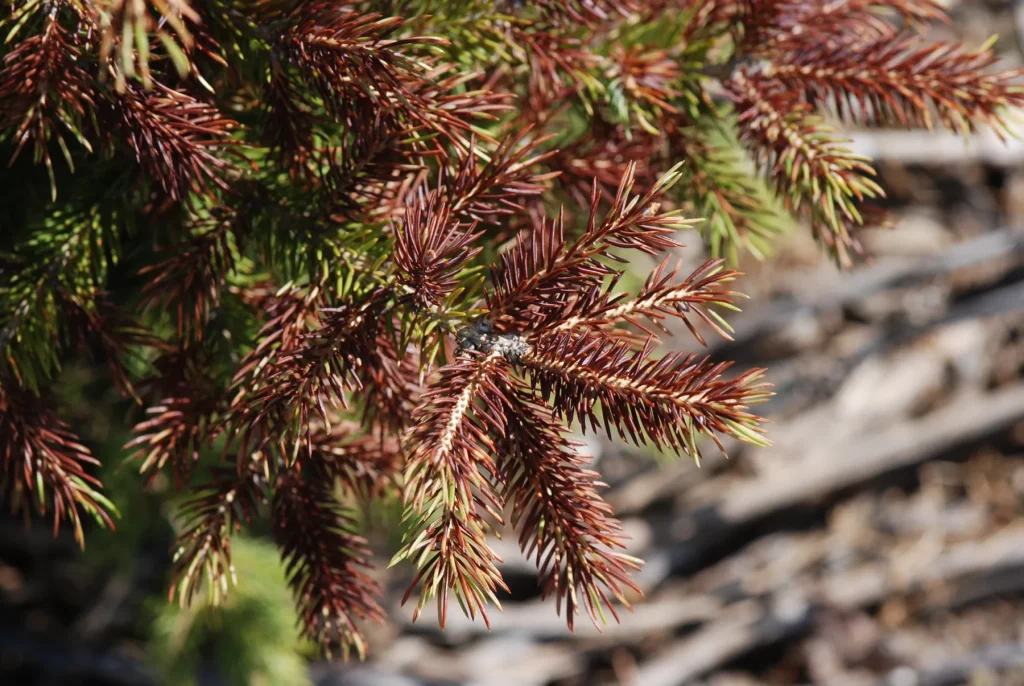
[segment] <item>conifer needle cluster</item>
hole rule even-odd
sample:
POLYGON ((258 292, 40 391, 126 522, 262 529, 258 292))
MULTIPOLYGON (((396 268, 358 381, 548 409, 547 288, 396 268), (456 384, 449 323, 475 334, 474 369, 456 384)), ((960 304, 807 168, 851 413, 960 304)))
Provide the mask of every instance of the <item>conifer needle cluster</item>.
POLYGON ((730 334, 723 313, 735 309, 735 263, 742 250, 762 257, 795 218, 843 265, 856 259, 858 233, 882 192, 871 167, 836 131, 839 123, 1007 132, 1008 111, 1024 102, 1016 70, 1000 70, 991 48, 930 41, 920 29, 947 16, 934 0, 389 0, 344 3, 309 0, 4 0, 0 54, 0 153, 9 164, 0 193, 0 458, 4 502, 18 513, 47 515, 85 542, 84 514, 108 528, 117 522, 87 440, 91 407, 69 407, 68 369, 92 370, 90 392, 104 405, 116 391, 135 428, 124 450, 145 488, 169 484, 182 497, 171 596, 187 604, 201 589, 220 600, 232 586, 231 537, 259 517, 269 519, 308 636, 328 647, 365 652, 361 623, 386 617, 353 506, 373 500, 400 500, 408 532, 394 560, 412 571, 417 615, 433 599, 443 626, 452 598, 470 615, 484 618, 505 587, 489 535, 507 520, 518 531, 521 548, 538 566, 540 584, 572 625, 582 609, 598 625, 638 593, 621 527, 599 493, 603 485, 568 432, 574 427, 700 459, 705 442, 767 443, 753 407, 770 396, 759 369, 738 374, 704 356, 657 352, 658 337, 676 325, 697 337, 730 334), (684 231, 708 245, 713 259, 686 275, 670 261, 684 231), (635 294, 620 289, 631 255, 661 256, 659 265, 635 294))

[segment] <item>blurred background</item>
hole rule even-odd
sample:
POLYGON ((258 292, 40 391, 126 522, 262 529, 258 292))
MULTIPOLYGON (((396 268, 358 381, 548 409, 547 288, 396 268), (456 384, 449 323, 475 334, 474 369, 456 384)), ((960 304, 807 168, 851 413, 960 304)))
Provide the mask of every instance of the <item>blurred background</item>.
MULTIPOLYGON (((95 530, 83 555, 66 531, 54 539, 48 526, 0 518, 0 678, 5 684, 134 685, 247 685, 634 684, 638 686, 786 684, 888 684, 900 686, 959 684, 1024 684, 1024 283, 1024 143, 981 135, 967 142, 939 133, 873 130, 850 132, 857 150, 875 159, 897 221, 893 229, 863 232, 868 263, 843 274, 824 260, 806 231, 795 231, 772 261, 746 264, 738 289, 750 295, 731 342, 709 341, 712 356, 767 368, 778 395, 765 407, 773 448, 729 449, 729 460, 709 454, 702 468, 587 436, 586 440, 611 488, 607 495, 632 537, 632 553, 647 560, 639 581, 648 596, 601 633, 581 619, 574 636, 538 593, 532 569, 509 536, 499 544, 511 593, 489 631, 453 612, 443 635, 430 612, 414 626, 399 603, 409 570, 388 571, 390 626, 369 628, 371 654, 365 663, 326 662, 296 638, 294 612, 276 552, 258 529, 232 545, 240 584, 225 607, 180 609, 166 600, 174 507, 167 488, 143 493, 131 468, 118 469, 130 421, 90 410, 86 435, 105 465, 104 481, 122 514, 116 535, 95 530)), ((949 2, 956 23, 934 29, 978 45, 994 32, 1008 61, 1022 63, 1024 5, 1006 0, 949 2)), ((385 567, 395 534, 394 512, 364 513, 385 567)), ((65 382, 91 404, 90 381, 69 370, 65 382)), ((681 254, 695 267, 704 257, 696 247, 681 254)), ((668 344, 688 347, 690 338, 680 334, 668 344)), ((637 279, 651 265, 637 264, 637 279)))

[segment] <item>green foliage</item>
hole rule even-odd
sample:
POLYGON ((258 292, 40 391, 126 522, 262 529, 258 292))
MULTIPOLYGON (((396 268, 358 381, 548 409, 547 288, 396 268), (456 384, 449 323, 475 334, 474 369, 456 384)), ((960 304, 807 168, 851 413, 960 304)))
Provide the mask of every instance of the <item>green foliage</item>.
POLYGON ((713 257, 726 257, 731 264, 738 264, 740 250, 745 249, 760 260, 772 256, 774 241, 795 229, 795 222, 764 181, 755 173, 754 164, 736 138, 735 119, 728 110, 724 108, 720 120, 706 122, 707 131, 692 130, 679 131, 676 140, 682 154, 690 163, 685 169, 684 183, 695 190, 696 216, 705 217, 703 236, 713 257))
POLYGON ((153 663, 165 683, 185 686, 196 683, 198 673, 210 671, 217 673, 226 683, 239 686, 294 684, 298 686, 310 683, 303 654, 310 654, 310 645, 296 642, 295 626, 298 620, 291 598, 288 593, 280 557, 271 543, 240 537, 233 546, 233 558, 238 579, 229 600, 216 607, 201 599, 186 608, 155 600, 150 649, 153 663))

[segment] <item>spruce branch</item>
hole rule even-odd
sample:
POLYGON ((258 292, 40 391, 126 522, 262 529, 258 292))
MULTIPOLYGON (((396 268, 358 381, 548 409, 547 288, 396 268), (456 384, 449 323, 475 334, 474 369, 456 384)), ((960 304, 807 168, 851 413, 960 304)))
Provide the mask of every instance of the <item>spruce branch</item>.
MULTIPOLYGON (((791 40, 802 42, 811 35, 816 40, 830 42, 842 35, 858 36, 867 40, 892 34, 895 19, 909 27, 918 27, 930 22, 950 22, 949 17, 941 2, 934 0, 845 0, 838 2, 810 3, 799 0, 754 0, 746 3, 744 14, 748 30, 753 29, 752 35, 770 31, 774 34, 773 46, 789 45, 791 40)), ((766 46, 749 39, 744 45, 756 51, 766 46)))
POLYGON ((734 310, 733 299, 742 295, 734 291, 726 290, 722 286, 735 280, 741 273, 731 270, 722 270, 724 260, 719 259, 706 262, 681 281, 676 279, 680 266, 669 270, 669 260, 662 261, 649 276, 637 296, 622 303, 621 298, 610 299, 599 305, 591 303, 579 308, 588 314, 563 317, 560 323, 551 330, 557 332, 589 327, 599 327, 620 321, 631 323, 652 337, 656 334, 643 322, 644 318, 662 332, 667 332, 662 322, 667 317, 676 317, 703 346, 707 344, 688 316, 694 314, 723 338, 730 339, 730 327, 711 306, 734 310))
POLYGON ((313 98, 302 91, 290 75, 287 67, 277 56, 272 56, 268 77, 263 85, 261 133, 269 148, 290 174, 297 177, 306 173, 307 166, 317 151, 315 135, 320 121, 313 98))
POLYGON ((220 391, 207 376, 208 352, 203 346, 192 344, 187 344, 167 351, 154 362, 156 373, 143 384, 143 388, 154 393, 158 400, 145 410, 149 418, 139 422, 131 429, 135 435, 123 448, 132 452, 128 460, 140 462, 138 470, 148 484, 152 484, 157 475, 169 464, 174 477, 175 488, 179 491, 189 483, 193 470, 200 458, 200 452, 210 439, 217 416, 223 408, 223 399, 220 391))
MULTIPOLYGON (((69 202, 52 210, 27 241, 16 245, 12 254, 0 256, 0 356, 0 367, 19 384, 37 392, 43 381, 58 372, 69 341, 85 341, 93 334, 108 332, 97 309, 96 301, 102 299, 102 286, 108 266, 115 262, 125 217, 114 207, 69 202)), ((123 329, 126 339, 136 338, 126 323, 123 329)), ((122 323, 128 322, 126 317, 118 317, 122 323)))
POLYGON ((365 502, 400 494, 400 486, 396 481, 404 458, 396 439, 363 432, 362 424, 355 422, 336 421, 329 427, 318 426, 309 437, 310 449, 307 462, 319 478, 338 483, 346 492, 356 496, 365 502))
POLYGON ((363 405, 361 424, 370 432, 393 437, 399 436, 412 424, 412 414, 419 401, 423 386, 423 374, 424 364, 420 351, 414 345, 409 345, 400 353, 401 342, 396 342, 393 335, 383 330, 378 332, 373 350, 362 366, 360 373, 361 387, 360 395, 363 405))
POLYGON ((444 332, 441 320, 432 318, 432 312, 413 309, 403 318, 392 312, 390 322, 378 330, 374 346, 359 371, 360 385, 358 400, 362 405, 360 421, 367 432, 395 438, 403 434, 411 423, 411 417, 424 386, 425 370, 430 364, 424 360, 423 346, 433 337, 437 346, 443 343, 444 332), (419 345, 409 339, 417 328, 421 338, 419 345), (418 327, 415 322, 425 322, 418 327))
POLYGON ((852 153, 831 127, 827 126, 808 104, 792 98, 763 75, 749 76, 742 68, 726 85, 728 94, 736 109, 742 139, 750 148, 758 165, 764 169, 790 208, 797 212, 807 203, 811 207, 812 227, 817 232, 831 232, 840 263, 849 264, 849 247, 857 248, 848 226, 862 223, 857 203, 884 195, 884 190, 871 178, 875 173, 867 158, 852 153))
MULTIPOLYGON (((599 625, 638 595, 620 526, 600 494, 600 479, 567 436, 570 424, 694 456, 726 435, 754 446, 768 442, 756 406, 771 395, 760 370, 739 371, 701 356, 656 352, 656 335, 684 328, 701 344, 710 330, 728 339, 727 311, 735 308, 739 250, 764 258, 793 219, 806 220, 827 250, 849 265, 859 229, 880 214, 870 160, 853 155, 826 116, 866 125, 945 126, 962 133, 984 125, 1009 134, 1010 111, 1021 104, 1020 71, 998 66, 991 50, 927 38, 922 25, 946 19, 937 0, 526 0, 376 3, 396 16, 371 13, 367 3, 189 0, 27 0, 0 18, 0 141, 15 166, 4 192, 0 269, 0 475, 15 510, 55 506, 55 524, 70 523, 81 542, 83 511, 110 523, 89 452, 53 409, 78 386, 55 376, 68 361, 149 408, 126 447, 145 485, 167 471, 184 498, 172 594, 187 603, 204 584, 220 600, 232 579, 230 535, 252 518, 269 515, 306 636, 328 648, 366 650, 361 622, 382 617, 366 544, 336 496, 360 502, 403 496, 408 535, 395 559, 413 563, 417 618, 432 600, 444 625, 452 594, 468 615, 485 617, 505 586, 489 537, 505 512, 571 627, 582 610, 599 625), (678 231, 698 227, 714 258, 686 275, 664 253, 680 246, 678 231), (626 293, 627 264, 638 252, 660 260, 645 284, 626 293), (224 462, 204 481, 196 467, 215 444, 224 462)), ((109 389, 98 381, 86 390, 91 402, 109 389)), ((79 403, 87 418, 99 403, 79 403)))
POLYGON ((103 484, 87 470, 101 464, 47 402, 21 387, 11 378, 0 375, 0 452, 3 477, 0 483, 0 496, 15 514, 22 513, 28 520, 34 512, 43 517, 52 509, 55 537, 62 521, 70 522, 75 540, 83 549, 85 545, 82 513, 89 515, 101 526, 114 529, 112 514, 116 514, 116 507, 99 491, 103 484))
POLYGON ((513 257, 503 254, 481 319, 458 330, 459 355, 438 372, 413 416, 407 443, 406 504, 412 530, 394 561, 413 560, 419 571, 406 597, 422 582, 416 614, 437 594, 439 619, 444 625, 448 590, 453 590, 468 616, 486 615, 485 604, 503 583, 494 565, 496 558, 486 542, 486 514, 499 521, 502 505, 512 505, 525 548, 539 547, 544 589, 566 603, 569 626, 582 605, 598 624, 613 599, 628 606, 625 590, 634 588, 628 576, 638 562, 610 550, 621 545, 616 525, 568 446, 562 424, 579 419, 584 430, 604 427, 610 438, 613 426, 621 438, 668 448, 700 458, 699 438, 707 436, 722 449, 721 434, 755 445, 767 444, 759 429, 761 419, 747 410, 771 396, 756 369, 729 380, 721 377, 730 365, 675 353, 655 360, 652 339, 640 348, 627 336, 609 335, 608 324, 678 318, 702 341, 688 318, 692 311, 724 333, 708 306, 729 306, 735 294, 720 287, 737 276, 735 272, 720 272, 721 261, 709 262, 679 284, 664 262, 633 300, 611 293, 622 272, 594 259, 614 245, 653 253, 675 245, 671 228, 690 225, 673 211, 661 215, 655 199, 672 177, 644 196, 632 196, 633 166, 626 168, 615 203, 602 221, 597 220, 598 189, 594 185, 588 227, 578 239, 568 244, 555 228, 540 239, 518 240, 513 257), (580 519, 554 509, 569 500, 580 519), (542 277, 522 284, 515 277, 533 273, 542 277), (575 484, 567 494, 564 478, 575 484), (525 321, 531 328, 511 328, 525 321))
POLYGON ((107 292, 95 291, 85 297, 59 290, 57 296, 62 320, 66 322, 67 331, 77 339, 78 349, 89 351, 96 360, 106 362, 109 376, 116 389, 122 396, 140 402, 126 364, 134 351, 161 347, 161 341, 148 329, 129 316, 111 302, 107 292))
POLYGON ((339 645, 346 660, 352 647, 362 659, 366 652, 365 639, 357 626, 358 620, 368 619, 383 622, 383 611, 376 600, 382 589, 361 568, 368 567, 366 541, 355 533, 353 520, 333 497, 329 481, 306 478, 294 468, 277 473, 271 504, 274 539, 281 551, 290 585, 299 608, 303 631, 311 640, 326 647, 330 656, 330 646, 339 645))
POLYGON ((657 113, 676 114, 679 110, 671 101, 677 100, 682 92, 676 87, 681 83, 682 73, 677 62, 667 50, 652 50, 644 51, 637 47, 629 50, 620 49, 613 57, 613 65, 609 72, 613 87, 620 86, 633 104, 633 112, 640 126, 649 134, 658 135, 660 131, 656 125, 657 118, 647 116, 645 106, 653 108, 657 113))
POLYGON ((199 23, 200 17, 186 0, 97 0, 87 5, 91 12, 91 20, 101 35, 99 55, 103 76, 109 70, 115 73, 117 91, 125 92, 129 80, 138 77, 145 88, 151 88, 154 84, 150 67, 151 37, 155 37, 171 59, 180 76, 184 76, 191 70, 185 51, 193 45, 193 39, 186 23, 199 23))
POLYGON ((542 13, 556 21, 574 23, 590 23, 606 21, 616 15, 627 16, 639 9, 639 5, 633 0, 529 0, 529 4, 536 6, 542 13))
POLYGON ((549 181, 557 176, 556 172, 539 173, 538 168, 556 154, 554 150, 542 151, 552 136, 536 136, 531 127, 525 127, 519 132, 504 139, 485 159, 481 167, 479 151, 473 140, 467 154, 463 155, 457 170, 449 171, 447 167, 442 167, 440 184, 453 211, 460 219, 495 224, 500 218, 523 211, 523 200, 541 196, 549 187, 549 181))
MULTIPOLYGON (((328 216, 331 222, 358 221, 380 218, 385 219, 397 214, 412 191, 402 181, 403 177, 421 180, 425 161, 410 157, 409 146, 403 141, 413 134, 407 130, 395 130, 379 120, 361 128, 357 136, 342 139, 337 147, 315 150, 313 160, 326 165, 326 170, 317 172, 324 189, 328 216)), ((368 103, 364 103, 365 112, 361 118, 373 117, 374 110, 368 103)))
POLYGON ((160 262, 144 266, 138 273, 148 279, 142 290, 142 308, 147 309, 161 308, 171 313, 179 337, 197 341, 202 341, 205 325, 220 303, 222 285, 234 267, 235 255, 231 245, 231 230, 237 220, 236 213, 226 208, 215 207, 202 215, 193 217, 189 224, 194 235, 181 243, 165 251, 166 257, 160 262))
POLYGON ((761 380, 764 370, 750 370, 733 379, 722 379, 730 363, 712 363, 693 354, 670 353, 660 359, 652 358, 653 346, 650 341, 639 351, 626 342, 599 336, 574 333, 557 333, 538 337, 521 359, 540 395, 551 402, 557 415, 571 423, 578 418, 582 427, 598 431, 602 426, 610 439, 613 426, 620 438, 641 445, 649 440, 658 448, 664 447, 689 456, 699 463, 701 454, 697 442, 698 436, 707 435, 725 452, 718 435, 728 435, 755 446, 769 444, 757 429, 761 419, 747 411, 749 406, 765 401, 770 396, 761 380))
MULTIPOLYGON (((662 146, 656 137, 641 131, 627 135, 623 125, 613 125, 597 119, 587 133, 557 150, 551 157, 548 165, 559 172, 559 187, 567 192, 575 207, 589 207, 592 187, 596 179, 603 198, 609 202, 615 197, 623 166, 630 161, 636 162, 635 179, 638 188, 649 189, 656 183, 658 177, 653 167, 662 146)), ((686 154, 679 156, 687 161, 681 169, 683 186, 692 171, 691 166, 697 159, 686 154)), ((666 129, 666 134, 673 138, 670 129, 666 129)))
POLYGON ((0 131, 13 129, 10 135, 15 145, 10 161, 11 165, 30 141, 33 145, 34 160, 44 162, 50 178, 52 200, 57 196, 56 179, 49 145, 54 142, 58 145, 69 168, 74 171, 74 157, 68 144, 69 137, 74 139, 85 149, 91 151, 92 146, 84 128, 89 113, 96 105, 95 85, 89 75, 81 66, 83 55, 72 36, 59 22, 54 11, 46 15, 43 32, 26 38, 5 55, 0 73, 0 102, 6 103, 0 111, 0 131))
POLYGON ((778 237, 790 231, 793 222, 775 195, 760 176, 752 172, 755 165, 735 135, 738 128, 734 114, 723 107, 717 111, 714 122, 693 122, 684 117, 668 118, 665 127, 673 154, 690 162, 684 168, 681 183, 692 190, 697 216, 705 218, 704 237, 714 257, 726 257, 732 265, 738 262, 740 249, 744 248, 760 259, 769 256, 778 237))
POLYGON ((581 605, 598 628, 605 622, 605 609, 618 619, 611 597, 628 608, 627 592, 643 595, 630 578, 631 572, 639 570, 641 561, 618 551, 625 546, 620 523, 612 517, 611 507, 599 497, 597 489, 603 486, 597 473, 586 468, 586 456, 579 453, 578 446, 566 439, 564 430, 545 407, 536 401, 527 387, 521 387, 507 394, 505 439, 499 446, 502 456, 498 466, 498 478, 511 511, 510 523, 520 532, 519 543, 524 553, 535 560, 540 570, 540 584, 544 596, 555 595, 558 612, 563 606, 570 631, 581 605))
POLYGON ((222 115, 215 107, 192 96, 156 82, 150 92, 131 84, 109 103, 108 117, 115 132, 122 137, 147 175, 158 183, 172 201, 188 201, 191 193, 211 197, 218 191, 227 191, 230 187, 229 180, 238 173, 236 166, 221 154, 237 146, 238 142, 230 137, 237 123, 222 115))
POLYGON ((418 583, 423 585, 413 616, 417 618, 432 597, 437 596, 438 622, 445 627, 449 592, 453 592, 462 608, 472 619, 478 614, 488 623, 485 605, 489 601, 501 608, 495 594, 498 588, 508 591, 495 564, 501 561, 488 544, 485 536, 490 528, 483 514, 501 522, 501 503, 484 474, 495 474, 493 432, 500 432, 504 422, 502 376, 507 373, 507 363, 500 354, 494 352, 462 360, 444 368, 436 381, 425 391, 408 444, 412 447, 405 471, 407 517, 413 526, 402 549, 394 556, 392 564, 407 559, 415 563, 418 571, 402 602, 406 602, 418 583))
POLYGON ((861 123, 869 122, 889 126, 933 128, 933 110, 942 126, 962 134, 970 133, 978 124, 989 125, 1000 135, 1007 135, 1006 110, 1024 104, 1024 88, 1021 84, 1022 70, 993 71, 998 59, 990 47, 974 50, 958 44, 927 41, 914 33, 886 34, 874 40, 848 40, 838 46, 809 41, 793 43, 779 60, 763 67, 763 76, 801 94, 819 108, 833 102, 842 118, 861 123))
POLYGON ((432 191, 419 202, 407 208, 404 222, 396 229, 394 262, 398 272, 398 282, 410 291, 417 307, 437 306, 452 293, 459 284, 459 272, 480 252, 480 248, 471 246, 481 234, 474 233, 475 225, 462 229, 452 215, 452 208, 438 192, 432 191))
MULTIPOLYGON (((288 348, 271 357, 260 358, 252 370, 259 380, 255 386, 247 384, 239 389, 224 423, 231 438, 237 438, 238 463, 241 467, 249 455, 275 446, 278 456, 288 464, 294 464, 304 444, 308 453, 311 448, 309 440, 314 418, 330 425, 329 408, 347 405, 347 392, 360 387, 359 370, 371 355, 379 324, 378 320, 387 304, 388 290, 378 289, 367 295, 365 299, 319 310, 320 325, 307 333, 292 333, 288 348)), ((248 363, 236 378, 245 380, 248 363)), ((266 347, 269 336, 260 345, 266 347)))
POLYGON ((230 537, 254 516, 257 506, 264 498, 264 479, 247 465, 239 471, 226 468, 214 469, 210 481, 197 485, 190 497, 181 504, 178 517, 183 529, 176 542, 173 573, 169 591, 169 600, 177 596, 179 604, 184 607, 191 604, 204 582, 210 603, 216 605, 223 601, 236 579, 231 559, 230 537))
POLYGON ((542 328, 550 322, 548 311, 558 307, 567 287, 586 287, 602 280, 613 272, 597 257, 608 257, 612 248, 633 249, 649 254, 679 245, 669 235, 694 223, 680 217, 677 211, 661 212, 657 200, 679 177, 679 172, 673 169, 643 196, 632 196, 636 164, 630 163, 624 172, 613 205, 602 220, 598 221, 600 195, 596 183, 592 187, 589 219, 584 233, 570 243, 565 240, 564 214, 550 222, 544 222, 527 237, 522 237, 513 248, 503 254, 499 265, 492 274, 493 288, 487 292, 487 304, 491 319, 497 326, 512 329, 542 328))
POLYGON ((462 90, 461 86, 470 79, 466 75, 452 74, 448 66, 410 58, 402 51, 407 49, 439 47, 447 43, 443 39, 430 37, 389 38, 404 22, 400 17, 383 18, 379 15, 362 15, 355 12, 337 12, 330 4, 321 2, 295 9, 279 42, 279 50, 298 70, 305 82, 315 89, 333 120, 353 125, 357 122, 358 104, 370 101, 382 116, 394 122, 393 128, 428 132, 464 150, 468 148, 469 118, 491 116, 502 109, 503 96, 462 90))

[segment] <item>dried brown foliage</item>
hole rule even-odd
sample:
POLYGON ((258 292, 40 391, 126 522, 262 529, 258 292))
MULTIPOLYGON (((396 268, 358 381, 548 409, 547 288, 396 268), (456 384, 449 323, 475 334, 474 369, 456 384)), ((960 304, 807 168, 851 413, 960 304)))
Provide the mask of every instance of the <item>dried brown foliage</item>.
POLYGON ((14 513, 23 512, 27 518, 33 509, 43 516, 52 510, 54 535, 58 531, 62 521, 68 521, 73 528, 75 540, 84 547, 82 513, 90 515, 102 526, 113 528, 111 503, 98 492, 102 482, 87 472, 89 466, 99 464, 91 452, 59 417, 55 409, 33 395, 21 389, 9 379, 0 379, 0 441, 3 470, 2 491, 14 513))
POLYGON ((914 29, 923 22, 948 19, 940 4, 929 0, 897 0, 882 2, 851 0, 835 3, 816 3, 799 0, 746 0, 734 3, 712 2, 717 12, 709 17, 737 24, 736 50, 730 62, 707 71, 721 80, 737 110, 740 135, 793 210, 807 202, 810 225, 843 265, 852 264, 850 252, 860 250, 854 232, 864 221, 859 208, 865 200, 881 195, 868 160, 852 155, 833 129, 821 123, 821 114, 833 114, 841 121, 864 124, 931 128, 936 120, 946 127, 965 134, 984 124, 1003 136, 1007 129, 1007 111, 1024 103, 1020 70, 996 70, 998 61, 989 44, 977 50, 955 43, 930 41, 914 29))
POLYGON ((181 508, 188 516, 183 522, 183 531, 178 537, 175 555, 176 566, 169 593, 172 600, 176 594, 180 603, 190 603, 205 581, 206 589, 215 603, 228 592, 229 584, 234 581, 234 569, 231 562, 230 536, 241 529, 241 525, 249 521, 254 514, 263 492, 263 480, 259 474, 247 468, 238 472, 232 469, 217 469, 208 483, 197 484, 193 495, 181 508))
POLYGON ((281 550, 290 584, 302 610, 301 619, 305 633, 312 639, 325 646, 340 645, 346 657, 351 646, 362 656, 367 648, 355 621, 365 619, 383 620, 383 611, 374 599, 380 592, 380 587, 359 568, 368 566, 369 551, 365 547, 366 541, 353 532, 354 523, 337 502, 326 482, 318 479, 305 479, 295 468, 278 473, 271 504, 274 536, 281 550))
POLYGON ((581 610, 598 624, 638 596, 624 534, 600 493, 602 482, 568 434, 572 427, 699 458, 706 442, 766 443, 754 406, 770 396, 759 369, 734 372, 727 362, 658 350, 658 336, 684 328, 703 344, 708 331, 729 337, 722 311, 735 309, 734 263, 742 249, 764 257, 790 217, 805 222, 840 263, 855 263, 858 229, 878 216, 873 168, 837 132, 843 124, 1007 130, 1011 109, 1024 104, 1018 70, 999 70, 992 49, 929 40, 920 28, 947 17, 934 0, 568 0, 409 0, 382 3, 281 0, 11 0, 0 19, 5 38, 0 69, 0 146, 11 165, 0 257, 0 438, 5 496, 17 511, 45 510, 83 536, 82 511, 112 524, 94 469, 97 461, 47 400, 64 366, 100 364, 126 402, 141 403, 127 449, 146 486, 160 489, 168 473, 184 498, 172 593, 188 603, 204 585, 217 601, 231 586, 230 536, 251 519, 269 514, 307 636, 326 645, 365 651, 360 622, 384 618, 368 550, 343 502, 403 499, 408 532, 395 561, 411 562, 417 616, 434 597, 442 625, 452 596, 471 617, 485 614, 505 586, 489 536, 507 517, 571 627, 581 610), (702 230, 712 257, 687 274, 672 265, 680 231, 702 230), (639 255, 658 256, 658 265, 633 296, 621 288, 629 261, 639 255))
POLYGON ((67 139, 68 135, 90 146, 81 130, 89 111, 96 106, 95 88, 88 75, 80 65, 81 49, 73 40, 68 30, 58 22, 55 13, 47 16, 42 32, 25 38, 4 56, 3 67, 0 71, 0 101, 5 105, 0 111, 0 129, 14 129, 13 137, 16 142, 12 162, 30 141, 33 145, 35 157, 46 165, 52 180, 54 174, 49 145, 55 140, 72 165, 67 139))
POLYGON ((436 593, 439 621, 445 623, 448 592, 453 592, 469 615, 486 617, 485 605, 504 587, 496 566, 500 560, 487 544, 486 534, 510 504, 514 522, 524 526, 520 540, 526 552, 538 554, 543 587, 565 604, 570 627, 581 606, 597 624, 615 599, 624 603, 626 589, 638 590, 628 577, 639 562, 615 550, 624 546, 619 526, 593 488, 584 485, 593 478, 564 437, 563 423, 578 420, 583 431, 602 428, 638 443, 649 442, 699 459, 698 437, 728 435, 756 445, 765 442, 748 407, 769 397, 757 369, 728 380, 720 378, 729 365, 677 354, 653 358, 653 335, 640 345, 608 328, 619 322, 677 317, 684 321, 693 312, 714 323, 710 305, 730 305, 733 293, 721 287, 736 275, 718 272, 720 263, 708 263, 677 285, 663 267, 653 274, 636 299, 627 300, 606 290, 622 273, 604 262, 615 248, 654 253, 676 245, 670 234, 690 223, 673 211, 661 211, 659 199, 679 176, 671 173, 641 197, 633 193, 633 167, 628 166, 610 209, 600 218, 598 185, 592 190, 591 213, 584 232, 573 241, 564 237, 562 217, 525 232, 494 268, 483 319, 459 332, 464 357, 441 369, 414 418, 406 480, 408 517, 419 524, 396 559, 416 560, 422 589, 416 615, 436 593), (574 493, 556 491, 556 484, 573 484, 574 493))

